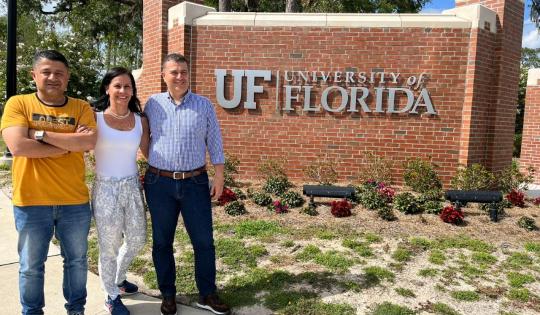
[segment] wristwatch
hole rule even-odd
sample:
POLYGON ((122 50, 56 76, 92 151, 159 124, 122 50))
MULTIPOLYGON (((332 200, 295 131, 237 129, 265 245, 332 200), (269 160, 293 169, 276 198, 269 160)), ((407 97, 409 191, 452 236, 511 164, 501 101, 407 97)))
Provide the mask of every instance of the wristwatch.
POLYGON ((35 131, 34 136, 35 140, 39 141, 37 142, 45 143, 43 139, 44 139, 45 133, 45 131, 43 130, 37 130, 39 131, 35 131))

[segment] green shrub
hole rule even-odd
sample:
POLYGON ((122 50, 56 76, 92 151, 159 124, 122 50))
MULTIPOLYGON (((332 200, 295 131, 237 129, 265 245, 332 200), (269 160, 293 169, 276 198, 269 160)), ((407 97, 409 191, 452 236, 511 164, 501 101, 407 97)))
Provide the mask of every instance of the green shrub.
POLYGON ((301 207, 305 202, 305 201, 302 196, 302 195, 297 192, 291 191, 282 194, 281 199, 282 203, 284 204, 290 208, 301 207))
POLYGON ((437 200, 421 200, 419 203, 424 212, 431 214, 436 214, 436 215, 440 214, 444 206, 442 202, 437 200))
POLYGON ((395 209, 406 214, 413 214, 420 213, 422 210, 415 196, 408 192, 403 192, 405 193, 398 194, 394 199, 394 205, 395 209))
POLYGON ((369 314, 374 315, 413 315, 417 313, 413 310, 404 306, 393 304, 389 302, 384 302, 384 303, 377 305, 376 306, 372 313, 369 314))
POLYGON ((356 192, 358 201, 361 205, 367 209, 371 210, 375 210, 380 209, 387 206, 387 199, 381 194, 377 190, 375 186, 368 184, 364 184, 357 187, 356 192))
POLYGON ((455 176, 452 178, 451 183, 452 188, 456 189, 465 190, 490 190, 497 186, 497 182, 494 174, 486 169, 483 165, 476 163, 466 167, 462 166, 461 165, 458 169, 455 176))
POLYGON ((304 173, 307 178, 322 185, 332 185, 337 181, 338 175, 337 171, 334 169, 336 168, 335 164, 332 160, 319 158, 314 163, 310 164, 304 169, 304 173))
POLYGON ((471 302, 478 301, 480 298, 479 294, 477 292, 473 291, 454 291, 450 293, 452 294, 451 295, 454 299, 464 301, 471 302))
POLYGON ((423 160, 419 158, 414 158, 412 159, 408 159, 404 166, 404 172, 403 176, 405 184, 410 187, 414 191, 422 193, 433 190, 439 190, 442 188, 442 184, 435 170, 435 165, 430 161, 423 160))
POLYGON ((527 216, 523 216, 517 221, 517 225, 520 227, 530 231, 536 230, 538 229, 533 218, 527 216))
POLYGON ((224 208, 226 213, 232 216, 236 216, 241 215, 247 213, 244 204, 240 201, 237 200, 227 203, 224 208))
POLYGON ((360 165, 360 171, 358 177, 361 183, 365 182, 369 180, 373 180, 377 182, 383 182, 388 184, 392 184, 392 173, 393 161, 382 156, 377 155, 373 152, 365 151, 362 158, 360 165))
POLYGON ((292 186, 287 177, 280 176, 280 177, 268 177, 263 187, 263 190, 268 193, 278 195, 278 196, 283 194, 284 193, 292 186))
POLYGON ((241 189, 237 188, 231 188, 231 189, 235 194, 238 199, 243 200, 247 199, 247 197, 241 189))
POLYGON ((267 180, 270 178, 278 178, 282 177, 287 178, 285 170, 286 159, 267 159, 259 163, 258 170, 259 174, 261 174, 263 178, 267 180))
POLYGON ((238 167, 240 163, 240 160, 235 155, 227 153, 225 153, 224 174, 224 182, 225 186, 229 187, 233 187, 237 185, 237 184, 233 176, 237 174, 238 174, 238 167))
POLYGON ((533 167, 528 167, 526 174, 521 172, 517 160, 513 160, 511 165, 506 168, 501 172, 497 175, 498 181, 498 186, 500 190, 504 193, 508 193, 513 190, 527 190, 529 184, 533 183, 533 180, 535 171, 533 167))
POLYGON ((393 221, 397 219, 397 218, 394 213, 392 208, 389 206, 387 205, 383 207, 378 209, 377 212, 378 217, 386 221, 393 221))
POLYGON ((305 207, 303 207, 300 212, 311 216, 315 216, 319 214, 316 208, 316 205, 311 203, 310 203, 305 207))
POLYGON ((263 192, 253 192, 251 198, 255 204, 265 207, 271 204, 272 202, 272 197, 269 195, 263 192))

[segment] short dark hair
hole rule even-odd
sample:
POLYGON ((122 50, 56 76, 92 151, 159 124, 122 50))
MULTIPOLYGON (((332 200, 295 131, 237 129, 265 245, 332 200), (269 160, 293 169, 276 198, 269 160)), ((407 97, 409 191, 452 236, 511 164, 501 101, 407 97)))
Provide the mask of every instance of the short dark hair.
POLYGON ((110 84, 114 78, 123 75, 127 75, 130 79, 132 86, 133 95, 129 101, 128 106, 129 110, 142 116, 142 113, 140 101, 137 96, 137 90, 135 80, 130 70, 122 67, 114 67, 107 72, 104 76, 100 85, 99 91, 100 95, 98 99, 93 103, 94 110, 98 112, 103 111, 110 106, 109 96, 106 92, 107 88, 110 84))
POLYGON ((34 67, 39 63, 41 59, 47 59, 53 61, 57 61, 63 63, 69 70, 69 65, 67 60, 63 54, 55 50, 42 50, 35 53, 33 60, 33 64, 32 66, 34 67))
POLYGON ((177 53, 173 53, 166 55, 163 61, 162 66, 162 72, 165 67, 165 63, 170 62, 168 61, 173 61, 177 63, 185 63, 188 65, 189 65, 189 61, 188 60, 184 55, 177 53))

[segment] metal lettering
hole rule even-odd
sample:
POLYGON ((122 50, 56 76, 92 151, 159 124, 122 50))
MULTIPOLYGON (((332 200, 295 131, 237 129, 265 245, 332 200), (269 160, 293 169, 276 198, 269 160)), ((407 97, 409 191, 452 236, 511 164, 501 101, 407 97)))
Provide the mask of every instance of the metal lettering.
POLYGON ((216 81, 216 98, 219 105, 225 108, 231 109, 237 107, 240 103, 242 92, 242 78, 244 74, 244 70, 232 70, 232 74, 234 78, 233 93, 234 97, 230 100, 226 100, 224 95, 225 85, 225 78, 227 74, 227 71, 223 69, 215 69, 216 81))
POLYGON ((418 113, 416 109, 420 106, 426 107, 426 111, 430 114, 437 115, 437 113, 434 108, 432 102, 431 98, 427 89, 423 88, 410 113, 418 113), (423 102, 425 103, 421 104, 421 100, 425 101, 423 102))
POLYGON ((348 102, 348 94, 346 89, 342 87, 338 86, 330 86, 323 91, 321 98, 321 104, 324 109, 330 112, 340 112, 344 110, 348 102), (328 104, 328 96, 331 90, 333 90, 334 89, 338 89, 341 94, 341 103, 339 107, 335 109, 331 108, 328 104))
POLYGON ((410 110, 414 103, 414 97, 413 93, 410 89, 404 88, 388 88, 388 106, 387 113, 402 113, 406 112, 410 110), (404 92, 407 96, 407 102, 406 106, 402 109, 400 110, 396 110, 395 105, 395 95, 397 91, 399 91, 404 92))
POLYGON ((364 87, 352 87, 351 90, 351 103, 350 107, 348 111, 351 112, 358 112, 357 108, 356 107, 356 102, 358 101, 362 108, 362 111, 367 112, 371 112, 365 100, 366 100, 369 95, 369 91, 368 88, 364 87), (357 98, 357 94, 358 90, 362 90, 362 96, 359 98, 357 98))
POLYGON ((260 77, 264 79, 264 81, 271 81, 271 70, 245 70, 245 74, 247 78, 247 87, 246 100, 244 103, 244 107, 248 109, 256 109, 256 104, 254 100, 254 93, 261 93, 264 91, 263 86, 255 85, 255 78, 260 77))

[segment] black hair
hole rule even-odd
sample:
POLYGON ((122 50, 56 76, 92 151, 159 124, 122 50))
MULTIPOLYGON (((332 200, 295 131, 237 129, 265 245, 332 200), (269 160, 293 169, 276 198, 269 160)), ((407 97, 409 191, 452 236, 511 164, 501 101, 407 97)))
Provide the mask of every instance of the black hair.
POLYGON ((133 95, 131 97, 128 104, 128 109, 132 112, 142 115, 142 111, 140 101, 137 96, 137 91, 136 87, 135 80, 132 74, 128 69, 121 67, 116 67, 109 70, 104 76, 100 85, 99 92, 99 97, 96 101, 92 103, 94 110, 98 112, 103 111, 109 107, 110 103, 109 96, 106 91, 112 80, 117 77, 123 75, 127 75, 130 79, 132 86, 133 95))
POLYGON ((187 58, 184 55, 176 53, 173 53, 166 55, 163 61, 162 66, 162 72, 166 63, 170 61, 173 61, 177 63, 186 63, 189 67, 189 62, 187 58))
POLYGON ((69 69, 69 65, 67 60, 63 54, 55 50, 42 50, 35 53, 33 60, 33 67, 34 67, 39 63, 41 59, 47 59, 53 61, 61 62, 62 63, 69 69))

